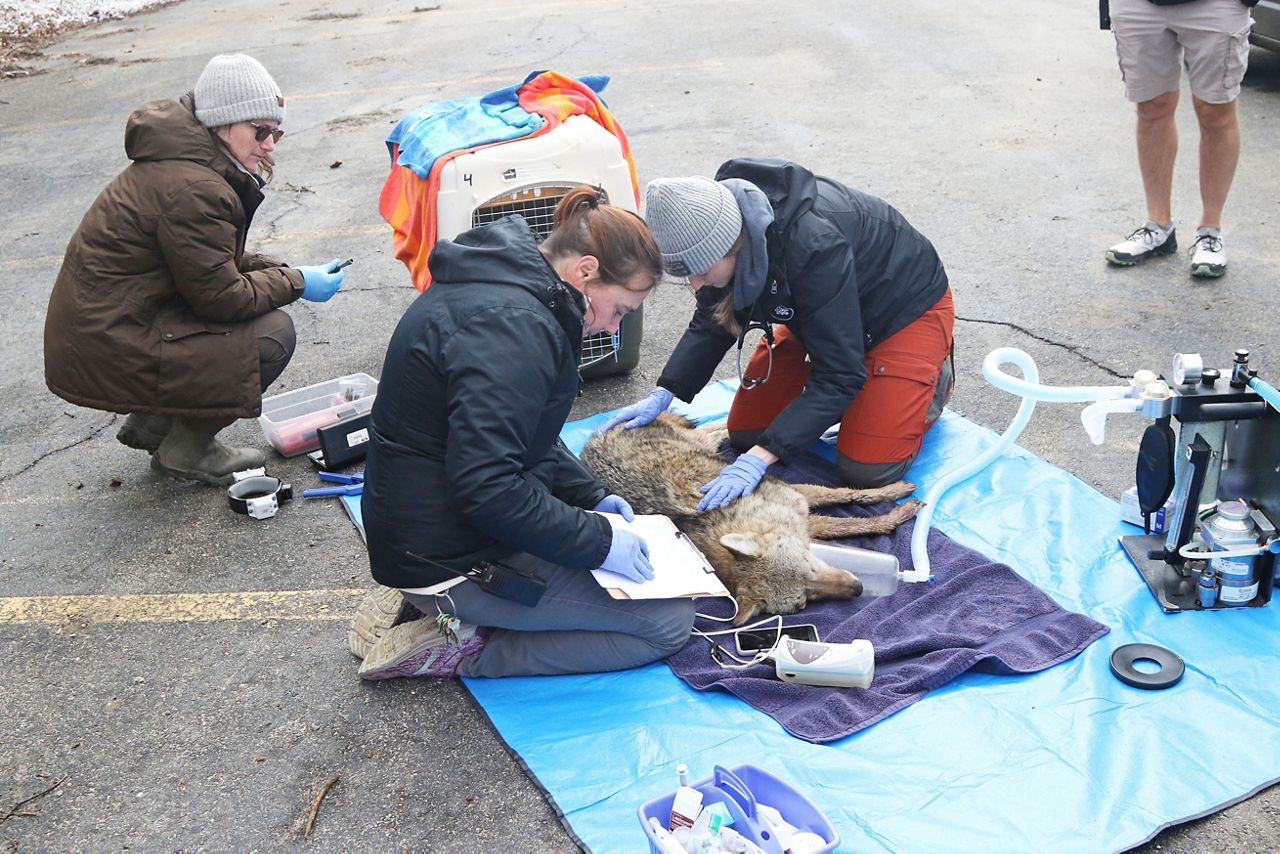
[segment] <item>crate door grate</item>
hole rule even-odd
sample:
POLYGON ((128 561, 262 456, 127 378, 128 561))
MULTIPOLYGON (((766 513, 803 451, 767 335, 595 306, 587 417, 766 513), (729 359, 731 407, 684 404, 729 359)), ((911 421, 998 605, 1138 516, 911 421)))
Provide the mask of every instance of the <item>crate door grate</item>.
MULTIPOLYGON (((573 188, 569 185, 541 185, 504 194, 489 200, 476 207, 473 216, 472 227, 494 222, 508 215, 517 214, 522 215, 540 243, 551 232, 554 211, 560 200, 573 188)), ((580 369, 617 356, 620 343, 610 333, 598 333, 584 338, 580 369)))

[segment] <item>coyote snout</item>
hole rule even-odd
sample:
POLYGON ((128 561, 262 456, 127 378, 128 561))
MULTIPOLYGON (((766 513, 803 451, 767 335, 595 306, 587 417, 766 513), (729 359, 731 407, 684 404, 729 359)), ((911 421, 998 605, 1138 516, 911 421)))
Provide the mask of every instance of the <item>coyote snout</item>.
POLYGON ((698 514, 699 487, 713 479, 725 463, 717 451, 726 434, 723 429, 696 429, 686 420, 666 412, 650 425, 630 430, 620 428, 589 439, 581 457, 610 490, 628 499, 637 513, 668 515, 705 555, 740 606, 734 622, 739 625, 759 614, 787 614, 800 610, 811 600, 857 597, 862 591, 862 583, 851 573, 833 568, 813 556, 808 546, 811 538, 826 539, 889 532, 915 515, 921 503, 913 499, 876 518, 851 518, 810 515, 810 509, 849 503, 870 504, 899 498, 914 492, 914 484, 899 482, 879 489, 863 490, 785 483, 767 475, 753 493, 722 509, 698 514))

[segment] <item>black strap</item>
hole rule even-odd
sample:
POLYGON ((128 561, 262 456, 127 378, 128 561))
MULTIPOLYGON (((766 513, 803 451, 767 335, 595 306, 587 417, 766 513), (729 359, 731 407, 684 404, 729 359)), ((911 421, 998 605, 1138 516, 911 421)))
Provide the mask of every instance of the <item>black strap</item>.
POLYGON ((235 483, 227 489, 228 503, 233 511, 259 519, 274 516, 279 505, 292 498, 292 487, 276 478, 268 475, 260 475, 246 478, 235 483))

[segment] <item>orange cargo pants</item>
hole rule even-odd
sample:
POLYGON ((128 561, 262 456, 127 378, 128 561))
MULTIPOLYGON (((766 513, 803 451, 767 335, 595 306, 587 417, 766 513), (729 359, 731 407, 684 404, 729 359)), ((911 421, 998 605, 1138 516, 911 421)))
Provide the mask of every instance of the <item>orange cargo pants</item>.
MULTIPOLYGON (((837 465, 843 482, 863 489, 898 481, 919 452, 925 431, 936 421, 949 397, 955 373, 950 362, 953 341, 954 305, 949 287, 943 297, 912 323, 866 352, 866 383, 841 418, 837 446, 837 465)), ((775 333, 772 368, 768 381, 750 389, 738 389, 726 423, 735 446, 744 451, 803 390, 811 375, 806 347, 784 326, 775 333)), ((768 343, 761 339, 744 374, 763 378, 769 369, 768 343)))

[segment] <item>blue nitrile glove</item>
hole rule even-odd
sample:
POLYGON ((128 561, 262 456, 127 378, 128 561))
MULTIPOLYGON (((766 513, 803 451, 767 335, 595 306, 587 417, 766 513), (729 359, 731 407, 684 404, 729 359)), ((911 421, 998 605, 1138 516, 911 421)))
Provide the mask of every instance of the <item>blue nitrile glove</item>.
POLYGON ((615 494, 608 494, 592 509, 596 512, 611 513, 619 515, 627 522, 635 522, 635 515, 632 507, 625 499, 615 494))
POLYGON ((622 409, 597 429, 596 433, 604 433, 625 422, 625 428, 630 429, 651 423, 668 408, 673 399, 672 391, 659 387, 652 390, 646 398, 622 409))
POLYGON ((613 539, 609 552, 600 568, 620 575, 636 583, 642 583, 654 577, 654 572, 648 557, 648 546, 642 537, 627 529, 615 526, 613 530, 613 539))
POLYGON ((699 489, 705 496, 695 508, 700 512, 722 508, 730 504, 742 496, 752 493, 769 467, 767 462, 749 453, 743 453, 732 463, 724 467, 719 475, 712 481, 699 489))
POLYGON ((304 287, 301 297, 306 300, 316 302, 324 302, 330 299, 341 287, 344 279, 344 271, 336 269, 342 260, 335 258, 326 265, 304 266, 297 268, 304 278, 304 287))

